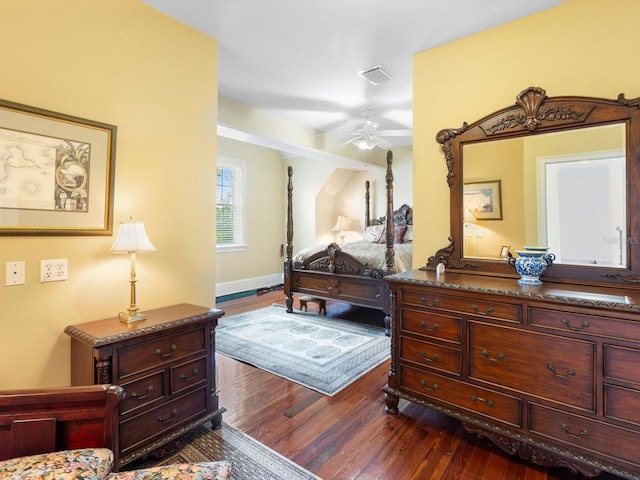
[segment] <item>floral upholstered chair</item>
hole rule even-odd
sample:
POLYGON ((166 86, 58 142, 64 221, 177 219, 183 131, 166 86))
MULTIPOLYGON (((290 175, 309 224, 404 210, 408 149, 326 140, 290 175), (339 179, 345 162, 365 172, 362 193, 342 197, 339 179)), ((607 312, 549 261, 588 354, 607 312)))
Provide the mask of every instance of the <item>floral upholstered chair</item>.
POLYGON ((167 480, 175 479, 202 480, 228 480, 231 469, 231 464, 225 461, 188 464, 177 464, 151 468, 112 473, 114 454, 108 448, 93 448, 91 449, 79 449, 53 452, 21 457, 0 461, 0 479, 51 480, 167 480))
POLYGON ((57 480, 162 480, 166 479, 205 480, 223 480, 228 478, 232 465, 227 461, 169 465, 158 467, 120 472, 113 472, 118 464, 118 406, 124 395, 123 388, 113 385, 94 385, 79 387, 0 391, 0 479, 57 480))

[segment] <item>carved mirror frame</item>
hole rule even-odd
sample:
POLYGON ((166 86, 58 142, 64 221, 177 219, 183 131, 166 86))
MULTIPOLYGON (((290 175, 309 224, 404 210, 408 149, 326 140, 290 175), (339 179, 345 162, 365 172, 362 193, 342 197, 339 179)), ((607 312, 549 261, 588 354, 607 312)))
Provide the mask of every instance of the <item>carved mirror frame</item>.
POLYGON ((590 97, 569 96, 547 97, 545 90, 538 87, 529 87, 517 95, 515 104, 488 115, 470 125, 465 122, 460 129, 442 129, 437 135, 436 140, 441 146, 448 170, 447 181, 450 188, 450 229, 449 245, 439 250, 428 259, 425 269, 434 269, 442 262, 449 271, 518 278, 514 268, 504 259, 464 258, 463 253, 463 148, 465 144, 534 135, 622 123, 626 128, 626 221, 627 261, 624 268, 560 264, 551 266, 541 278, 545 281, 591 285, 619 285, 640 288, 640 171, 640 98, 628 100, 622 93, 614 100, 590 97))

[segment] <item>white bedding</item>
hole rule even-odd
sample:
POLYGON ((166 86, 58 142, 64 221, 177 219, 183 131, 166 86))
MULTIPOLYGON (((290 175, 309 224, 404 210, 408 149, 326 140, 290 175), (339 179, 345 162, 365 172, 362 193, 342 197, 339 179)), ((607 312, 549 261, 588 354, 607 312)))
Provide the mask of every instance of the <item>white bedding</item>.
MULTIPOLYGON (((374 243, 363 241, 357 241, 340 245, 341 250, 358 259, 361 263, 374 268, 385 269, 385 256, 386 244, 374 243)), ((407 271, 412 268, 412 243, 394 244, 394 264, 396 273, 407 271)), ((311 255, 326 249, 327 245, 321 245, 306 248, 296 253, 293 259, 294 262, 302 262, 311 255)))

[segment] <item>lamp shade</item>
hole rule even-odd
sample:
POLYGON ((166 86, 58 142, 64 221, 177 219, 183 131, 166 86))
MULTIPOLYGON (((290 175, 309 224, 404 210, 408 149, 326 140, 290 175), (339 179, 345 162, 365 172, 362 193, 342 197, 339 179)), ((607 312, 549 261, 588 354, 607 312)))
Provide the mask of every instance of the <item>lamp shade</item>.
POLYGON ((123 253, 146 252, 155 251, 156 249, 150 241, 146 234, 143 222, 121 222, 120 225, 118 234, 114 242, 110 248, 110 251, 114 253, 123 253))
POLYGON ((333 231, 341 232, 347 230, 349 224, 349 220, 348 217, 344 216, 337 216, 337 221, 335 225, 332 230, 333 231))
POLYGON ((463 218, 464 216, 464 222, 469 223, 476 223, 477 221, 476 217, 473 214, 468 208, 465 208, 463 218))

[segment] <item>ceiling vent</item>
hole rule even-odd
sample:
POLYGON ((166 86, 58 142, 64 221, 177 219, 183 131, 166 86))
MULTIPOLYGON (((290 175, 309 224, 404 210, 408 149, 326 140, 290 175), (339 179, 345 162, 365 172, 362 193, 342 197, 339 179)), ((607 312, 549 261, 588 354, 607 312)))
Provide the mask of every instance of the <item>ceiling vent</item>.
POLYGON ((374 85, 379 85, 388 81, 393 77, 390 73, 384 70, 381 65, 379 65, 363 71, 358 73, 359 75, 367 80, 374 85))

